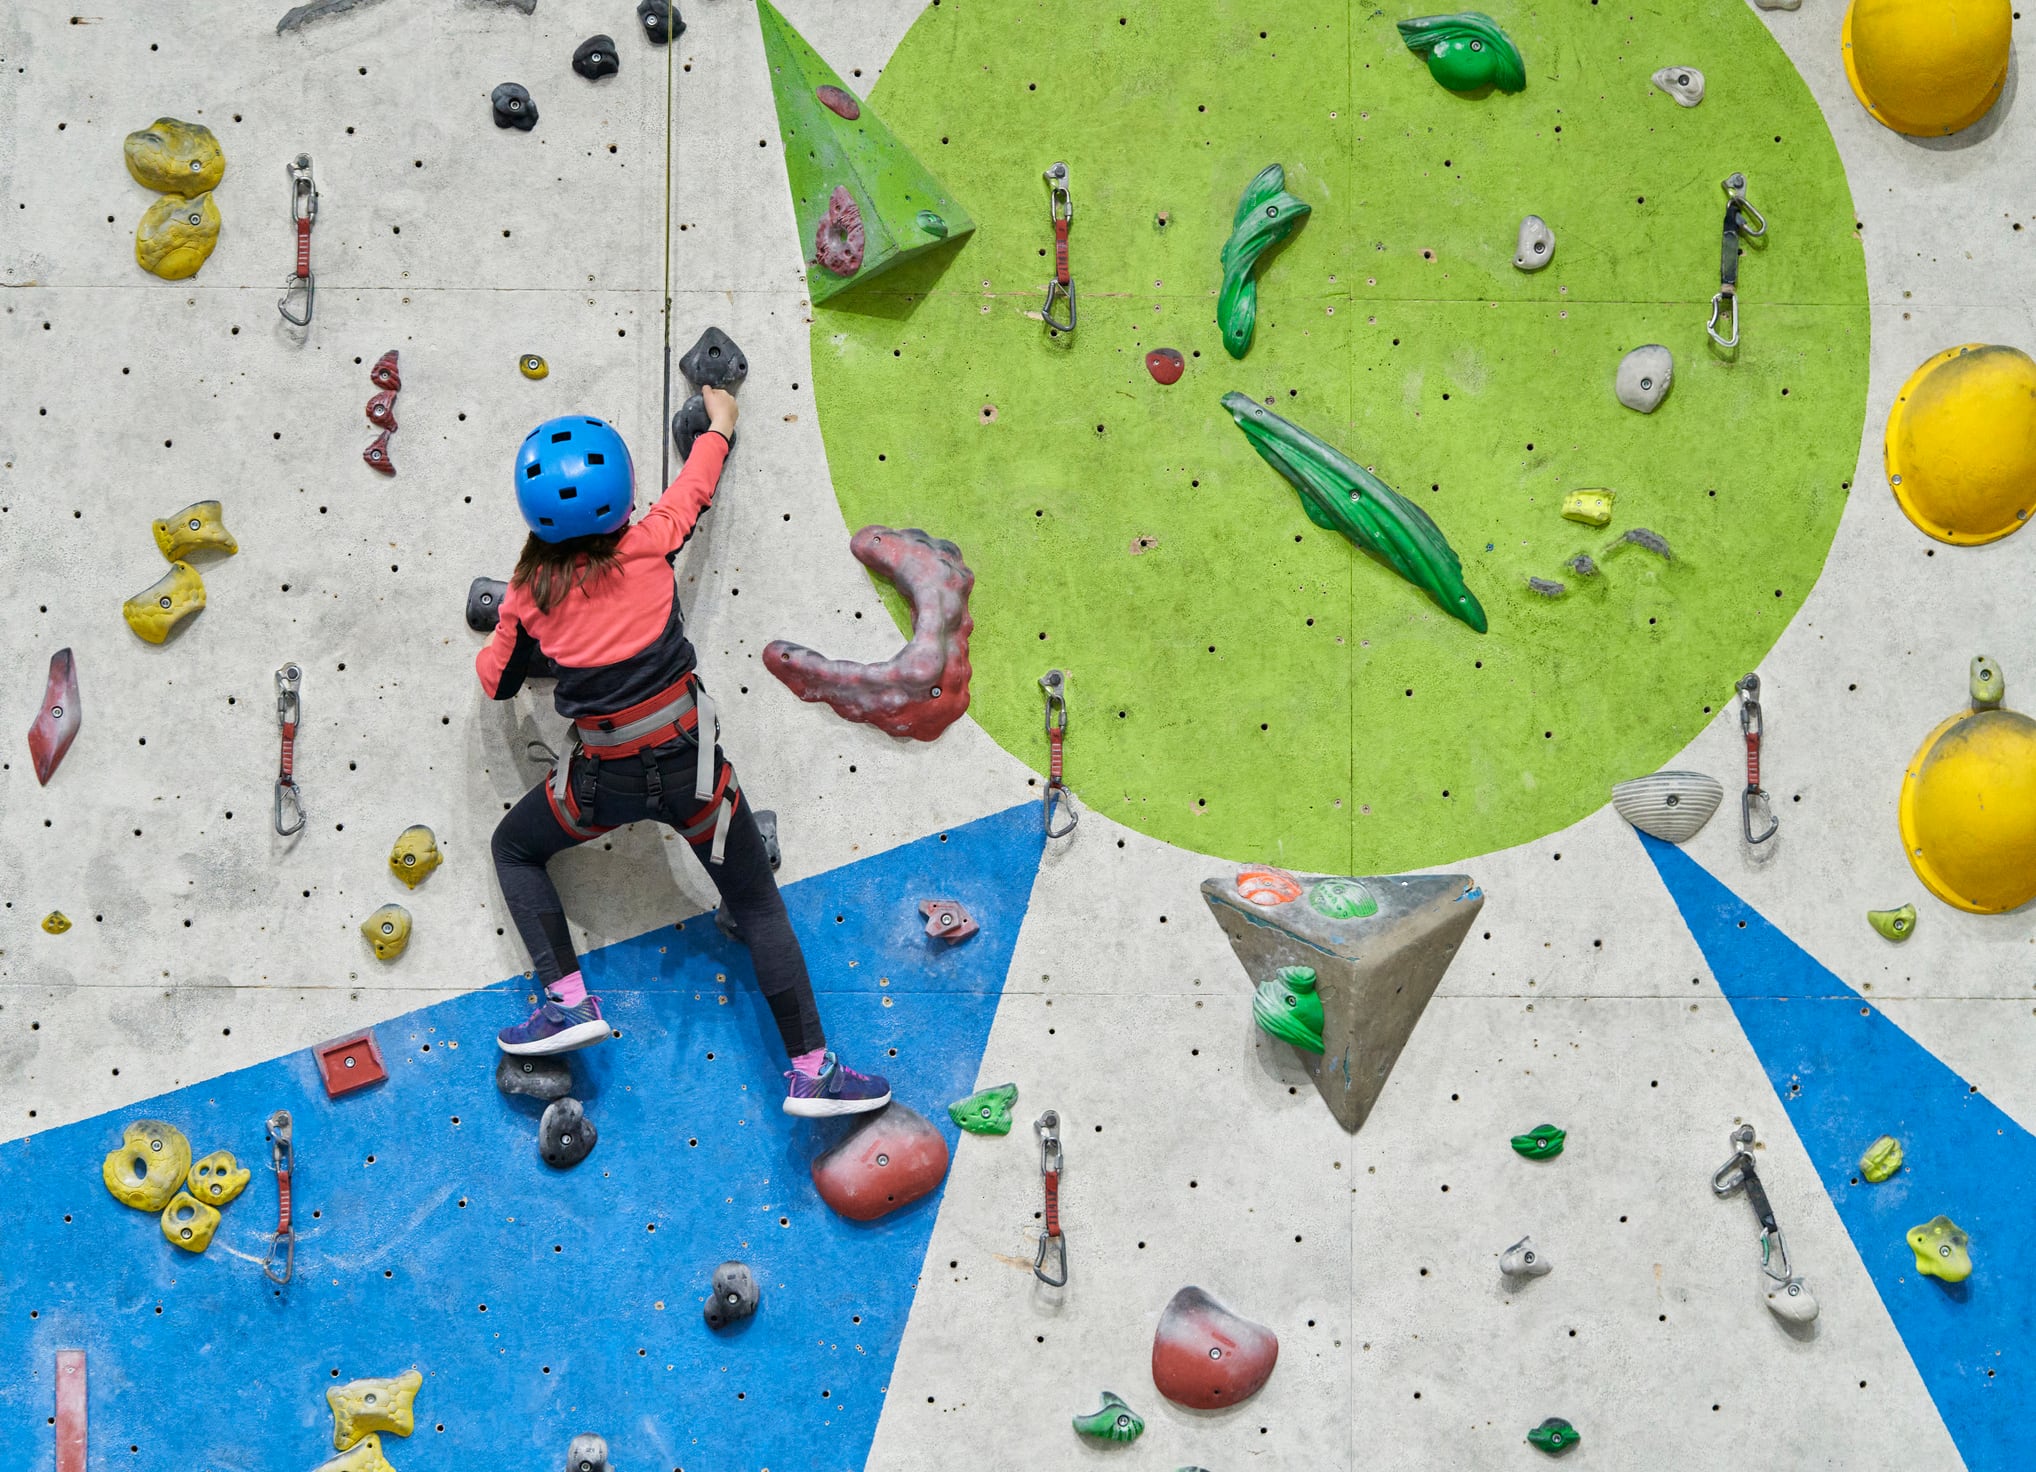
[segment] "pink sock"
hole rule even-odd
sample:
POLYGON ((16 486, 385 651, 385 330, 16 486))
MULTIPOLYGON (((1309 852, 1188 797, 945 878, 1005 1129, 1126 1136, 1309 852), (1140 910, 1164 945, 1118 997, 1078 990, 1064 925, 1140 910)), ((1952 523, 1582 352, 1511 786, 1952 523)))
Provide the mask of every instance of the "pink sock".
POLYGON ((818 1079, 825 1057, 825 1047, 791 1058, 793 1069, 801 1075, 809 1079, 818 1079))
POLYGON ((582 974, 578 970, 550 984, 549 990, 563 1007, 575 1007, 584 1002, 587 992, 582 974))

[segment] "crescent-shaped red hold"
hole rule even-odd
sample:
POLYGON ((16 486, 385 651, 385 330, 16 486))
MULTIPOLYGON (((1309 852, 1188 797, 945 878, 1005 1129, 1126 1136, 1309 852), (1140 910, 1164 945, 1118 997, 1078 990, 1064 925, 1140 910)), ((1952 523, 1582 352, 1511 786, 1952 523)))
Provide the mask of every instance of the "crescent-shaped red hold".
POLYGON ((54 774, 80 729, 81 717, 75 661, 72 650, 67 647, 56 652, 51 659, 43 704, 31 728, 28 740, 39 784, 46 785, 54 774))

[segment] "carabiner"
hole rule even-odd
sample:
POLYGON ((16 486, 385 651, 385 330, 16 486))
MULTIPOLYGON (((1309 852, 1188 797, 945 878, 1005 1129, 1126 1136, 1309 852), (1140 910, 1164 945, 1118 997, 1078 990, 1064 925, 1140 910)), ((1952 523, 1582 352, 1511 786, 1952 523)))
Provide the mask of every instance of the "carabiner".
POLYGON ((310 266, 310 235, 317 212, 318 196, 308 154, 300 154, 294 163, 286 164, 286 173, 290 181, 292 214, 295 225, 297 244, 296 269, 286 280, 284 295, 278 302, 278 310, 284 320, 299 327, 308 327, 314 307, 315 283, 310 266), (302 316, 291 311, 292 300, 301 292, 303 301, 302 316))
POLYGON ((1048 1286, 1063 1287, 1068 1280, 1067 1246, 1059 1220, 1059 1179, 1064 1166, 1057 1111, 1048 1109, 1035 1122, 1035 1130, 1039 1136, 1044 1197, 1044 1226, 1041 1232, 1034 1267, 1035 1276, 1048 1286), (1048 1275, 1046 1265, 1050 1251, 1057 1257, 1058 1277, 1048 1275))
POLYGON ((1068 710, 1065 697, 1063 671, 1051 668, 1039 681, 1045 696, 1045 729, 1049 743, 1049 776, 1043 799, 1044 818, 1047 837, 1057 839, 1071 834, 1079 821, 1071 796, 1063 781, 1063 748, 1068 725, 1068 710), (1057 830, 1053 824, 1056 806, 1060 807, 1066 816, 1066 824, 1057 830))
POLYGON ((1730 1137, 1736 1151, 1712 1177, 1712 1190, 1722 1198, 1744 1189, 1761 1230, 1759 1240, 1763 1286, 1769 1309, 1786 1322, 1805 1323, 1817 1316, 1816 1298, 1802 1279, 1794 1274, 1787 1248, 1750 1152, 1756 1136, 1753 1127, 1749 1124, 1738 1127, 1730 1137))
POLYGON ((306 818, 299 790, 294 778, 294 744, 301 715, 300 687, 302 669, 292 662, 280 668, 276 673, 278 719, 281 736, 281 753, 278 777, 275 784, 274 825, 279 836, 291 836, 303 830, 306 818), (294 821, 286 824, 286 812, 294 821))
POLYGON ((1761 748, 1764 732, 1764 721, 1759 698, 1760 682, 1756 672, 1750 672, 1737 683, 1736 688, 1741 697, 1741 721, 1746 750, 1747 780, 1742 795, 1742 829, 1748 845, 1757 846, 1770 840, 1779 828, 1761 779, 1761 748), (1766 820, 1766 827, 1757 835, 1754 830, 1754 815, 1757 809, 1766 820))
POLYGON ((1065 161, 1057 161, 1043 172, 1043 177, 1049 190, 1049 212, 1055 238, 1055 276, 1047 285, 1042 317, 1050 328, 1070 335, 1076 328, 1076 292, 1069 273, 1068 236, 1073 216, 1072 202, 1068 186, 1068 169, 1065 161), (1052 313, 1057 296, 1065 299, 1067 310, 1066 321, 1057 320, 1052 313))
POLYGON ((1756 238, 1766 235, 1767 223, 1759 211, 1746 199, 1746 180, 1744 174, 1735 172, 1721 183, 1728 195, 1722 230, 1720 290, 1712 299, 1707 332, 1713 342, 1728 350, 1735 349, 1739 341, 1737 305, 1737 280, 1741 237, 1756 238), (1729 322, 1729 335, 1722 335, 1717 328, 1722 313, 1729 322))
POLYGON ((267 1120, 267 1138, 271 1148, 270 1166, 277 1178, 279 1198, 279 1222, 263 1264, 264 1273, 273 1282, 284 1286, 291 1280, 294 1266, 294 1234, 291 1215, 292 1177, 294 1162, 291 1116, 287 1110, 277 1110, 267 1120))

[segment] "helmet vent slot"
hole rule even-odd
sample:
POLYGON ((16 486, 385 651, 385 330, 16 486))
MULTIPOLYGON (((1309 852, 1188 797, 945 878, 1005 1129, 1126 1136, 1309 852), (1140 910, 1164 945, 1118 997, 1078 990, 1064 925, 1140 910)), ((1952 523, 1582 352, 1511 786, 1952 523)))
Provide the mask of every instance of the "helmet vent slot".
POLYGON ((586 455, 586 462, 591 465, 600 465, 605 464, 605 456, 600 452, 588 452, 586 455))
POLYGON ((560 500, 572 500, 577 498, 577 488, 573 486, 560 487, 557 494, 560 500))
POLYGON ((570 442, 573 433, 569 430, 554 432, 550 437, 550 442, 556 444, 570 442))
POLYGON ((524 468, 525 479, 537 479, 543 472, 542 465, 533 463, 524 468))

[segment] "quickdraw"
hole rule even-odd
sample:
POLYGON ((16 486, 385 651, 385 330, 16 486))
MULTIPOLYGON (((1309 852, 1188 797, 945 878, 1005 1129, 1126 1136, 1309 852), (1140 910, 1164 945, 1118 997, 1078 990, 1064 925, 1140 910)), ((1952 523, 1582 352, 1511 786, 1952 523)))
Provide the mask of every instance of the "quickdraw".
POLYGON ((1712 1177, 1713 1193, 1723 1198, 1743 1189, 1761 1227, 1760 1244, 1763 1284, 1772 1308, 1783 1317, 1798 1321, 1816 1316, 1815 1299, 1804 1280, 1793 1272, 1786 1245, 1750 1152, 1756 1132, 1750 1124, 1741 1126, 1730 1136, 1736 1152, 1712 1177))
POLYGON ((297 253, 295 271, 286 280, 284 295, 278 300, 278 309, 283 319, 298 327, 308 327, 312 316, 315 296, 315 282, 310 265, 311 230, 317 214, 318 197, 308 154, 300 154, 293 163, 285 165, 290 182, 292 211, 295 224, 297 253), (292 311, 292 303, 301 294, 303 312, 299 315, 292 311))
POLYGON ((1059 1219, 1059 1185, 1063 1164, 1058 1113, 1049 1109, 1034 1122, 1040 1140, 1044 1201, 1044 1225, 1040 1234, 1034 1269, 1035 1276, 1048 1286, 1063 1287, 1068 1281, 1067 1247, 1059 1219), (1046 1265, 1050 1253, 1056 1257, 1059 1276, 1049 1276, 1046 1265))
POLYGON ((277 707, 281 744, 279 774, 275 784, 274 823, 276 832, 282 836, 291 836, 301 831, 305 824, 305 814, 297 784, 294 778, 294 745, 301 716, 300 690, 301 668, 292 662, 276 671, 277 707), (295 819, 286 827, 286 813, 295 819))
POLYGON ((1721 183, 1729 196, 1723 219, 1720 289, 1713 297, 1707 331, 1712 341, 1722 348, 1733 350, 1738 344, 1737 284, 1741 237, 1758 238, 1766 235, 1767 223, 1761 213, 1746 200, 1746 179, 1743 173, 1734 173, 1721 183), (1727 317, 1730 336, 1720 333, 1718 326, 1721 315, 1727 317))
POLYGON ((1759 697, 1760 683, 1757 673, 1749 673, 1736 684, 1741 698, 1741 722, 1746 748, 1747 781, 1742 796, 1742 827, 1747 843, 1757 846, 1771 839, 1779 828, 1761 781, 1760 763, 1764 724, 1759 697), (1756 810, 1766 819, 1766 827, 1758 835, 1754 831, 1754 817, 1756 810))
POLYGON ((1047 325, 1058 332, 1071 334, 1076 328, 1076 292, 1070 276, 1068 238, 1073 212, 1068 185, 1068 168, 1063 160, 1050 165, 1043 175, 1049 191, 1049 211, 1055 239, 1055 276, 1047 285, 1042 315, 1047 325), (1053 314, 1056 297, 1066 300, 1066 321, 1057 320, 1053 314))
POLYGON ((1049 838, 1060 838, 1072 833, 1078 822, 1071 795, 1063 780, 1063 748, 1068 725, 1068 713, 1064 690, 1064 674, 1058 669, 1050 669, 1039 681, 1045 696, 1045 726, 1050 752, 1048 781, 1043 796, 1043 804, 1046 833, 1049 838), (1053 822, 1057 805, 1066 815, 1065 826, 1056 829, 1053 822))
POLYGON ((286 1285, 291 1281, 294 1261, 294 1232, 292 1224, 292 1175, 293 1169, 292 1118, 287 1110, 278 1110, 267 1119, 267 1138, 271 1147, 271 1168, 278 1180, 279 1220, 263 1265, 264 1274, 275 1284, 286 1285))

